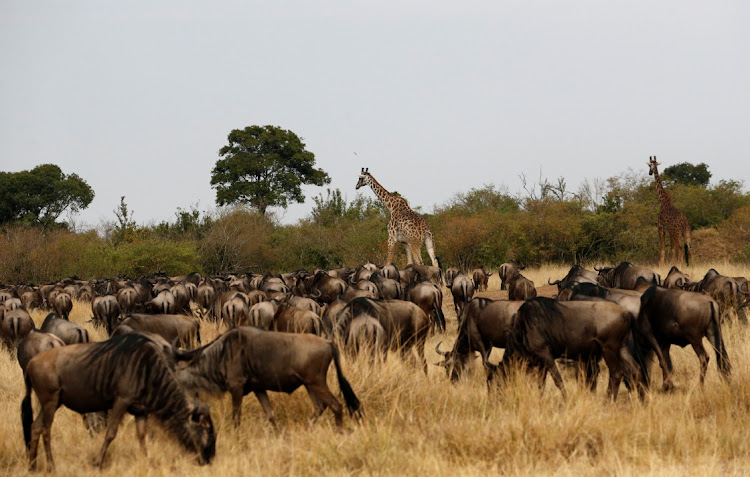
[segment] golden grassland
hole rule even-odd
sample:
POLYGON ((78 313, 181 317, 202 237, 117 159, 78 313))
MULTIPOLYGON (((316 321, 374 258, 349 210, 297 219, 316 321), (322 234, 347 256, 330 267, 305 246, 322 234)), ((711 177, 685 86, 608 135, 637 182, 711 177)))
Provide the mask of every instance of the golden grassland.
MULTIPOLYGON (((622 388, 618 402, 612 402, 605 397, 607 373, 604 365, 596 394, 586 390, 568 369, 563 374, 570 398, 565 402, 549 378, 543 391, 528 377, 518 376, 499 390, 488 391, 479 359, 468 377, 455 385, 448 382, 443 368, 431 365, 427 376, 413 363, 401 361, 393 354, 383 365, 373 365, 363 357, 342 359, 345 373, 362 402, 367 418, 361 426, 349 417, 338 431, 328 410, 316 424, 308 424, 313 406, 303 389, 289 395, 270 394, 281 432, 273 431, 254 396, 244 398, 242 426, 235 430, 230 420, 231 404, 228 396, 209 400, 217 432, 217 457, 210 466, 201 466, 158 426, 154 419, 149 420, 148 457, 139 452, 133 419, 127 416, 110 448, 101 475, 157 476, 166 475, 475 475, 479 474, 604 475, 658 474, 665 475, 746 474, 750 466, 750 333, 747 327, 730 321, 723 329, 733 370, 729 384, 719 378, 713 353, 705 387, 698 385, 698 361, 691 348, 673 350, 676 392, 660 393, 661 375, 657 367, 652 367, 655 387, 643 402, 622 388)), ((26 475, 27 462, 21 430, 20 404, 24 391, 22 375, 14 356, 3 349, 0 353, 0 475, 26 475)), ((58 411, 52 430, 52 444, 59 476, 97 474, 89 465, 101 447, 103 435, 89 436, 79 415, 63 408, 58 411)), ((445 350, 453 341, 457 323, 450 294, 446 291, 444 305, 449 329, 445 336, 432 336, 428 342, 428 362, 435 363, 440 359, 432 348, 441 339, 445 350)), ((523 272, 538 285, 563 276, 568 267, 547 266, 523 272)), ((86 322, 91 315, 88 303, 76 302, 71 319, 88 327, 93 340, 103 340, 105 335, 86 322)), ((750 268, 715 263, 721 274, 748 277, 750 268)), ((223 331, 213 324, 202 325, 204 344, 223 331)), ((700 265, 687 270, 695 280, 700 278, 709 267, 700 265)), ((489 296, 498 296, 499 280, 492 275, 489 296)), ((340 399, 334 371, 329 370, 329 384, 340 399)), ((39 326, 45 313, 34 311, 33 317, 39 326)), ((503 354, 495 349, 491 359, 496 363, 503 354)), ((40 465, 44 469, 44 452, 40 445, 40 465)))

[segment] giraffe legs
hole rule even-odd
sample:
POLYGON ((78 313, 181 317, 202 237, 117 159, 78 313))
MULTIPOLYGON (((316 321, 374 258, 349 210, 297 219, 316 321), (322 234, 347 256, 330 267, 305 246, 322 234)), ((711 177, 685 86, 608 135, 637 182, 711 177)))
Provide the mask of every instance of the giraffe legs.
POLYGON ((433 266, 439 267, 439 265, 435 254, 434 247, 434 242, 432 237, 430 234, 426 234, 424 242, 429 256, 431 260, 433 266))
POLYGON ((394 249, 396 242, 395 238, 389 235, 389 237, 387 245, 388 251, 386 263, 393 263, 393 257, 394 249))
POLYGON ((413 264, 414 260, 412 250, 410 244, 406 243, 404 243, 405 250, 407 258, 407 264, 413 264))
POLYGON ((660 265, 663 266, 665 265, 665 233, 664 229, 660 226, 659 225, 658 229, 660 244, 660 265))

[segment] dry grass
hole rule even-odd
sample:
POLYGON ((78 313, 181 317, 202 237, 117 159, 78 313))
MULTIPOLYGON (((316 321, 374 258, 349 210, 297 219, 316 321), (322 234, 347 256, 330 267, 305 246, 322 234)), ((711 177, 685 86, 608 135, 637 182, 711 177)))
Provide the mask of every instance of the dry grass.
MULTIPOLYGON (((576 383, 571 373, 564 373, 570 399, 565 403, 550 379, 541 393, 531 381, 520 376, 501 392, 487 393, 483 371, 478 362, 468 378, 453 386, 447 381, 444 369, 431 365, 428 377, 411 363, 403 363, 392 355, 384 365, 374 368, 365 359, 344 359, 344 370, 363 403, 367 418, 362 426, 347 418, 342 432, 337 431, 328 412, 315 425, 307 425, 313 407, 302 389, 289 396, 274 393, 271 397, 282 432, 272 432, 257 401, 251 395, 245 399, 241 429, 234 429, 231 424, 229 396, 210 401, 218 434, 217 457, 212 466, 200 467, 151 421, 148 458, 142 456, 138 448, 132 418, 127 417, 109 451, 102 475, 342 475, 346 474, 411 475, 473 475, 491 473, 523 475, 740 474, 746 474, 749 464, 750 416, 750 333, 746 327, 731 323, 723 328, 734 370, 729 385, 719 379, 713 355, 705 389, 698 386, 698 361, 691 349, 674 349, 676 392, 667 395, 654 390, 643 403, 623 390, 616 404, 605 399, 606 371, 600 377, 599 390, 593 395, 576 383)), ((20 403, 24 391, 20 369, 11 354, 1 351, 0 360, 0 475, 26 475, 26 461, 20 422, 20 403)), ((101 445, 102 435, 88 436, 79 416, 63 408, 56 415, 52 436, 58 475, 77 475, 93 473, 89 465, 101 445)), ((440 359, 432 350, 439 339, 451 344, 457 324, 449 293, 444 305, 449 322, 449 335, 430 337, 428 359, 432 364, 440 359)), ((546 267, 524 273, 539 285, 549 277, 560 278, 567 272, 567 267, 546 267)), ((91 316, 86 304, 76 302, 72 319, 82 324, 91 316)), ((724 274, 750 276, 749 269, 723 264, 715 267, 724 274)), ((202 327, 203 338, 209 340, 221 330, 207 325, 202 327)), ((688 270, 698 279, 709 267, 688 270)), ((498 290, 499 282, 494 274, 490 283, 491 290, 498 290)), ((103 333, 91 329, 94 339, 104 339, 103 333)), ((335 388, 335 376, 331 370, 328 381, 335 388)), ((495 350, 492 359, 498 361, 502 353, 495 350)), ((33 314, 39 325, 43 313, 33 314)), ((660 384, 660 373, 656 372, 655 383, 660 384)))

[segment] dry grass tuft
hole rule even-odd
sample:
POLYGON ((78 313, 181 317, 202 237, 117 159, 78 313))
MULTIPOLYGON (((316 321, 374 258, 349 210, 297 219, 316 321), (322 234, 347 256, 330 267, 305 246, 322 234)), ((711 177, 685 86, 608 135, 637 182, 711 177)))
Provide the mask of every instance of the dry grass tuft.
MULTIPOLYGON (((347 418, 343 431, 338 431, 329 412, 312 426, 307 423, 313 409, 306 392, 299 390, 290 396, 276 394, 270 395, 282 431, 277 435, 266 422, 259 404, 252 396, 245 397, 241 429, 234 429, 230 421, 231 405, 228 396, 210 401, 218 435, 217 458, 211 466, 201 467, 158 427, 156 422, 150 420, 149 455, 146 459, 139 452, 132 418, 126 418, 108 454, 102 475, 164 476, 169 475, 316 475, 374 474, 383 475, 473 475, 489 473, 562 475, 701 474, 745 474, 750 462, 750 425, 750 332, 746 326, 728 322, 723 329, 734 371, 729 385, 719 378, 713 353, 705 388, 698 386, 698 362, 692 349, 674 349, 676 391, 667 395, 653 390, 643 403, 623 389, 616 404, 605 398, 607 372, 601 373, 598 391, 593 395, 578 384, 569 369, 563 372, 570 399, 565 403, 549 379, 542 393, 528 376, 517 376, 500 390, 487 391, 484 374, 478 360, 468 378, 452 386, 441 367, 431 366, 427 377, 411 362, 403 363, 394 355, 383 364, 374 364, 366 357, 343 357, 344 372, 363 403, 367 418, 362 426, 347 418)), ((0 474, 5 475, 27 475, 20 420, 20 406, 24 385, 15 357, 3 349, 0 353, 0 474)), ((57 413, 52 433, 58 476, 93 474, 90 463, 101 445, 102 435, 88 436, 79 416, 64 408, 57 413)), ((449 322, 447 335, 430 337, 427 361, 434 364, 441 358, 432 351, 437 340, 444 340, 443 349, 452 344, 457 324, 449 292, 443 305, 449 322)), ((568 266, 526 270, 524 274, 540 285, 565 274, 568 266)), ((75 303, 72 320, 85 325, 95 339, 104 339, 104 333, 85 323, 91 315, 87 303, 75 303)), ((748 268, 718 263, 715 268, 727 275, 750 275, 748 268)), ((223 330, 206 323, 201 328, 205 343, 223 330)), ((700 266, 687 269, 694 279, 699 279, 708 268, 700 266)), ((499 280, 493 274, 488 295, 498 294, 499 280)), ((328 383, 339 394, 333 370, 328 383)), ((653 367, 656 387, 661 383, 660 371, 653 367)), ((33 317, 39 325, 45 314, 36 311, 33 317)), ((496 350, 491 359, 498 361, 502 353, 496 350)))

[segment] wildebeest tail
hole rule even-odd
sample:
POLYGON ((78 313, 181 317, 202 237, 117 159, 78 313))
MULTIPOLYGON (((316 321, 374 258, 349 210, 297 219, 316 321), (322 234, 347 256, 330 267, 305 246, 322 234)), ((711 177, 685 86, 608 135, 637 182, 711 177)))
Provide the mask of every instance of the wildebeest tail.
MULTIPOLYGON (((654 352, 640 328, 639 320, 642 316, 639 312, 639 315, 634 317, 631 321, 631 329, 627 344, 629 350, 641 373, 642 384, 648 389, 650 383, 649 368, 649 364, 653 356, 654 352)), ((630 376, 625 378, 629 380, 630 376)))
POLYGON ((26 394, 21 404, 21 416, 24 438, 27 449, 31 439, 31 428, 33 420, 33 412, 31 402, 31 383, 28 375, 25 375, 26 394))
POLYGON ((438 299, 436 294, 433 299, 433 307, 437 320, 437 324, 439 329, 444 332, 446 329, 446 320, 438 299))
POLYGON ((728 377, 731 371, 731 366, 723 339, 721 329, 719 322, 719 317, 717 304, 714 301, 711 305, 712 324, 714 331, 714 342, 713 344, 715 349, 717 360, 717 366, 721 373, 728 377))
POLYGON ((341 369, 338 348, 332 343, 330 343, 331 349, 340 389, 341 389, 348 410, 351 415, 360 420, 362 416, 360 410, 361 404, 350 385, 344 376, 341 369))

